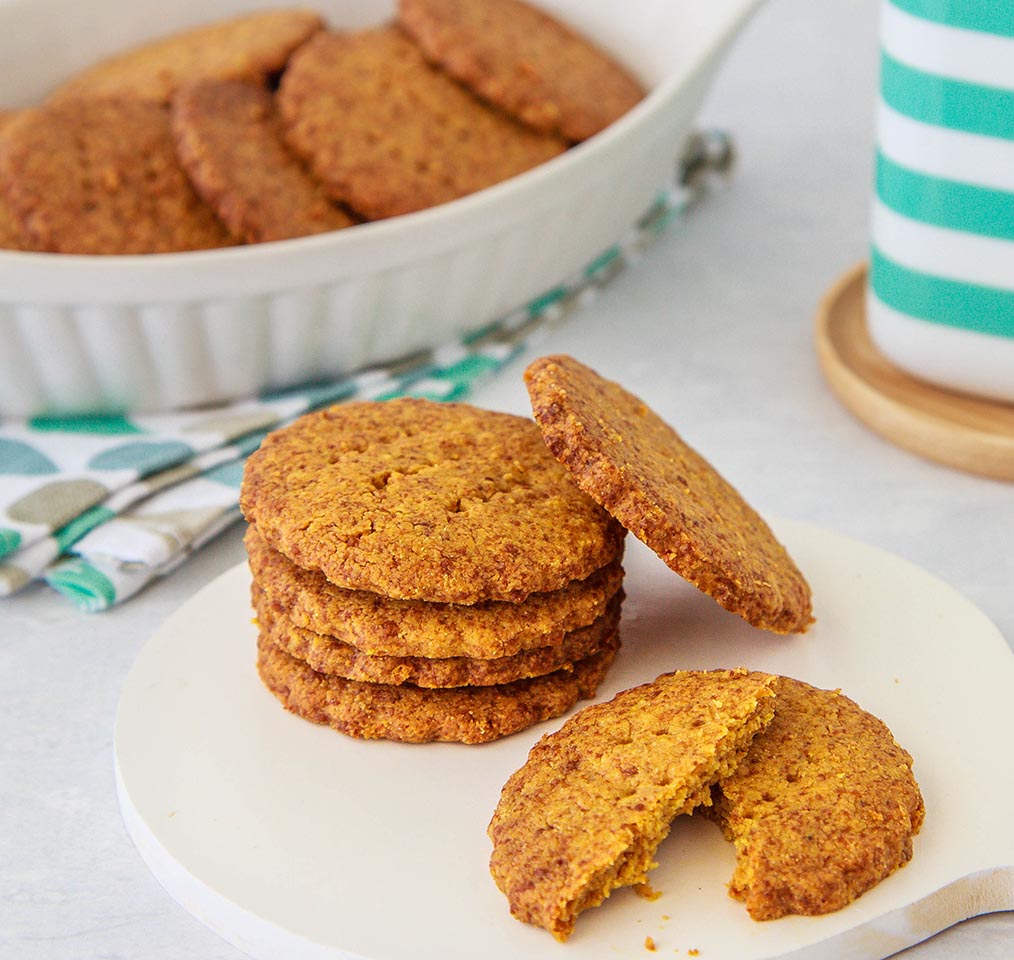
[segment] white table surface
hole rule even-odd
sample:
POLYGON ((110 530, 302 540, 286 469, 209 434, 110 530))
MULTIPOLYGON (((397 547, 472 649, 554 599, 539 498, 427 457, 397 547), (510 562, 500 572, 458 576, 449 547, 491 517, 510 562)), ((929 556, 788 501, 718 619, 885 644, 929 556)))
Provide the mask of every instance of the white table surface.
MULTIPOLYGON (((742 159, 733 179, 713 193, 596 301, 529 351, 472 398, 479 405, 521 413, 529 412, 521 375, 526 362, 539 353, 566 351, 636 390, 693 443, 761 510, 827 527, 898 553, 950 583, 984 611, 1014 645, 1014 486, 965 475, 915 458, 870 433, 844 410, 822 381, 813 349, 813 310, 825 287, 865 254, 877 56, 875 0, 771 0, 737 42, 705 107, 701 122, 733 131, 742 159)), ((123 829, 114 792, 112 757, 113 722, 121 683, 141 646, 157 624, 204 583, 243 559, 240 530, 233 529, 167 579, 112 612, 86 616, 41 587, 0 603, 0 958, 238 960, 242 956, 174 903, 148 872, 123 829)), ((1014 956, 1014 912, 966 921, 905 953, 915 959, 1014 956)), ((956 669, 960 669, 961 637, 955 637, 956 669)))

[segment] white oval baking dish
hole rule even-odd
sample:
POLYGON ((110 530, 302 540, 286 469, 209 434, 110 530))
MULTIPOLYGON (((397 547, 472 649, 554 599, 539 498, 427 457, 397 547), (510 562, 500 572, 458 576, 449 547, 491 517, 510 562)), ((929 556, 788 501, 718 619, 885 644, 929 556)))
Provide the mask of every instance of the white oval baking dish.
MULTIPOLYGON (((589 35, 637 72, 651 90, 643 102, 607 130, 536 169, 476 194, 421 212, 313 237, 218 250, 144 256, 81 256, 0 251, 0 416, 100 410, 146 411, 220 402, 267 389, 328 377, 417 351, 474 330, 549 291, 616 243, 673 180, 674 164, 723 52, 760 0, 712 0, 708 4, 651 0, 538 0, 545 8, 589 35)), ((121 2, 117 0, 0 0, 0 61, 4 66, 0 107, 28 105, 43 97, 57 81, 97 59, 150 37, 270 4, 249 0, 219 0, 212 11, 200 0, 121 2)), ((314 4, 334 27, 354 28, 390 18, 394 3, 371 0, 322 0, 314 4)))

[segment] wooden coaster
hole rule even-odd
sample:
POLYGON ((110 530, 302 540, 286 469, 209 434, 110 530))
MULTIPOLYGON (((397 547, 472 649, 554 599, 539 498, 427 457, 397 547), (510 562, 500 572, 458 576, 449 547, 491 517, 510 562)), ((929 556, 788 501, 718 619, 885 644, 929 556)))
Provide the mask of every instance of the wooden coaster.
POLYGON ((866 264, 861 264, 848 271, 827 291, 818 308, 815 335, 817 352, 825 378, 842 403, 865 424, 890 441, 925 458, 974 474, 1014 482, 1014 405, 947 391, 915 378, 892 365, 875 347, 868 332, 865 310, 866 264))

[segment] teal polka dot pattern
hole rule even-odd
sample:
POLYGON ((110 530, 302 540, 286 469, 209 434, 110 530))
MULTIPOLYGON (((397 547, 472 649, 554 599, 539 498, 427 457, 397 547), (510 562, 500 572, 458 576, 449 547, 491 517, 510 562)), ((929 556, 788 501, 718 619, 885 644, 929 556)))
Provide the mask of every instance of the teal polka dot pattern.
POLYGON ((14 552, 20 545, 22 538, 20 532, 4 527, 0 527, 0 558, 14 552))
POLYGON ((52 432, 86 434, 107 436, 142 433, 142 428, 122 416, 108 415, 87 416, 82 414, 73 416, 43 416, 32 418, 29 422, 31 429, 37 432, 52 432))
POLYGON ((85 511, 59 530, 55 532, 54 536, 58 549, 62 551, 73 545, 88 531, 113 518, 116 514, 107 508, 100 506, 95 506, 85 511))
POLYGON ((6 516, 10 521, 31 525, 41 525, 53 529, 62 526, 87 509, 99 503, 107 497, 109 490, 103 485, 94 480, 86 478, 51 481, 30 491, 5 507, 6 516))
POLYGON ((93 470, 133 470, 142 475, 167 468, 186 461, 194 455, 195 451, 188 445, 179 441, 136 441, 105 450, 92 457, 87 465, 93 470))
POLYGON ((88 612, 106 609, 115 602, 117 594, 115 585, 102 573, 92 566, 82 561, 68 561, 61 564, 47 576, 47 583, 73 603, 79 609, 88 612))
POLYGON ((17 439, 5 438, 0 438, 0 474, 17 475, 23 476, 52 474, 59 472, 57 466, 47 457, 35 448, 17 439))
POLYGON ((243 475, 244 464, 243 461, 235 461, 214 468, 206 472, 204 476, 208 479, 232 488, 239 490, 243 475))

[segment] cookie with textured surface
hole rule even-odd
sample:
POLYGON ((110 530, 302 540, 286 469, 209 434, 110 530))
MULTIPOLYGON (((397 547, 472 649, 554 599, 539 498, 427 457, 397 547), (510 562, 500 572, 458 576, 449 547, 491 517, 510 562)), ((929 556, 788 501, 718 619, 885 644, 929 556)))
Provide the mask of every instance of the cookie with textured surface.
POLYGON ((486 105, 426 61, 414 43, 393 26, 353 33, 321 32, 295 53, 281 80, 278 101, 288 143, 335 198, 370 220, 413 212, 447 202, 507 179, 563 153, 568 144, 560 138, 536 132, 486 105))
POLYGON ((624 531, 607 513, 578 488, 546 449, 536 425, 529 419, 468 406, 413 399, 343 404, 307 415, 267 437, 247 461, 240 496, 243 513, 267 544, 301 567, 322 572, 332 583, 350 589, 373 591, 389 598, 468 604, 489 600, 520 601, 534 593, 554 591, 587 577, 621 555, 624 531))
POLYGON ((710 802, 710 784, 734 771, 756 734, 770 721, 774 710, 773 675, 735 671, 678 671, 621 693, 608 702, 584 708, 533 747, 524 765, 507 780, 488 829, 493 846, 489 870, 507 898, 514 917, 545 928, 561 941, 568 938, 581 911, 598 905, 618 887, 646 882, 657 846, 668 834, 673 817, 710 802))
POLYGON ((737 848, 737 864, 729 887, 731 895, 743 901, 753 919, 766 920, 789 914, 817 915, 840 909, 909 861, 925 813, 922 797, 912 770, 912 757, 896 742, 888 726, 837 690, 823 690, 783 676, 776 683, 775 717, 755 739, 741 764, 715 787, 712 814, 737 848))
POLYGON ((663 559, 671 569, 755 626, 777 633, 803 632, 813 621, 811 591, 804 577, 764 520, 718 472, 640 399, 568 355, 540 357, 524 373, 535 417, 554 456, 567 467, 579 486, 663 559))
POLYGON ((69 78, 50 95, 53 100, 128 98, 166 103, 181 84, 207 79, 261 81, 283 68, 292 52, 324 26, 320 15, 312 10, 295 8, 263 11, 200 26, 158 39, 110 57, 69 78))
POLYGON ((176 157, 167 108, 157 103, 126 100, 91 100, 51 103, 21 112, 3 130, 3 148, 0 152, 0 187, 34 248, 45 251, 84 254, 146 254, 229 246, 233 241, 208 206, 197 196, 176 157))
POLYGON ((488 601, 467 605, 391 599, 369 591, 344 589, 329 582, 320 572, 301 568, 267 545, 253 526, 249 526, 244 541, 253 578, 275 606, 296 626, 335 638, 373 656, 441 658, 456 657, 491 659, 512 656, 523 651, 560 643, 564 635, 587 626, 605 615, 608 607, 622 587, 623 568, 617 559, 582 580, 574 581, 551 593, 533 593, 521 602, 488 601))
POLYGON ((558 133, 572 141, 584 140, 606 127, 636 105, 646 93, 639 81, 612 57, 556 19, 520 0, 399 0, 399 22, 419 44, 427 57, 481 96, 536 129, 558 133))
POLYGON ((511 656, 489 659, 455 656, 437 658, 369 655, 333 637, 307 630, 296 625, 277 609, 255 583, 252 592, 252 600, 259 628, 276 646, 312 667, 317 672, 359 681, 389 684, 410 683, 421 688, 444 688, 464 686, 492 686, 572 668, 573 664, 611 645, 619 623, 622 595, 615 595, 605 614, 591 624, 557 638, 549 638, 546 645, 535 647, 511 656))
MULTIPOLYGON (((7 200, 3 185, 0 181, 0 249, 11 250, 26 250, 31 248, 29 239, 25 235, 19 220, 7 200)), ((0 153, 4 151, 3 136, 3 130, 16 115, 16 111, 0 110, 0 153)))
POLYGON ((566 712, 579 700, 591 698, 615 655, 618 637, 601 651, 574 664, 573 668, 511 683, 490 686, 437 689, 423 689, 415 686, 365 683, 317 673, 304 662, 286 654, 262 635, 259 640, 257 667, 263 682, 288 710, 312 722, 326 724, 347 735, 365 739, 385 739, 409 742, 451 741, 473 744, 496 740, 566 712))
POLYGON ((283 143, 272 95, 266 88, 242 81, 218 80, 185 85, 172 98, 172 126, 178 157, 196 190, 218 216, 236 241, 246 243, 265 242, 309 235, 348 227, 355 222, 347 213, 334 204, 283 143))

